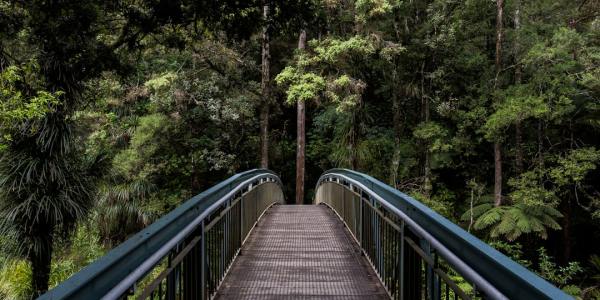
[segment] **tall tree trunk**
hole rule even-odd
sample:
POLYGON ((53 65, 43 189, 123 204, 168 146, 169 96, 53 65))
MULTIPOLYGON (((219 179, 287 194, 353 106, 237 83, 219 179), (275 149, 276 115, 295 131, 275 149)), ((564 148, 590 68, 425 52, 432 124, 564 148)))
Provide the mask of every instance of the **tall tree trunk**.
MULTIPOLYGON (((32 268, 31 284, 33 293, 36 298, 44 293, 48 290, 49 279, 51 270, 51 263, 53 248, 53 243, 52 234, 49 232, 42 235, 44 240, 41 249, 32 250, 29 256, 32 268)), ((42 231, 48 231, 45 227, 42 231)))
POLYGON ((261 156, 261 162, 260 164, 261 168, 268 168, 269 164, 269 127, 270 105, 270 47, 269 24, 270 12, 269 2, 265 1, 263 8, 263 17, 262 46, 262 70, 261 91, 261 95, 260 126, 261 156))
POLYGON ((571 237, 571 230, 572 208, 570 199, 564 200, 564 207, 561 212, 563 213, 562 227, 563 247, 562 263, 566 265, 570 261, 572 248, 571 237))
POLYGON ((390 185, 396 188, 397 180, 397 175, 399 167, 401 154, 400 147, 401 138, 402 132, 402 113, 400 105, 400 98, 398 94, 398 88, 397 71, 394 69, 392 73, 392 81, 393 85, 392 92, 392 96, 394 136, 394 151, 392 159, 392 164, 390 172, 390 185))
POLYGON ((544 136, 543 121, 539 119, 537 126, 537 130, 538 150, 538 163, 539 167, 543 170, 544 166, 543 144, 543 134, 544 136))
MULTIPOLYGON (((429 149, 430 141, 427 141, 425 152, 424 171, 424 184, 423 186, 425 197, 430 198, 432 190, 431 167, 431 154, 429 149)), ((424 86, 425 77, 424 74, 425 63, 423 61, 421 68, 421 94, 423 122, 430 122, 430 109, 429 98, 425 95, 424 86)))
POLYGON ((349 135, 348 146, 350 157, 349 156, 350 162, 350 168, 353 170, 358 170, 357 145, 357 138, 358 132, 357 134, 358 119, 357 115, 360 108, 360 104, 352 109, 351 122, 350 133, 349 135))
MULTIPOLYGON (((303 204, 304 200, 304 186, 305 164, 305 105, 304 101, 297 101, 297 146, 296 169, 296 204, 303 204)), ((298 49, 302 52, 305 48, 306 44, 306 32, 303 28, 300 33, 298 45, 298 49)))
MULTIPOLYGON (((520 21, 520 14, 521 4, 520 0, 515 0, 515 13, 514 17, 515 37, 514 54, 515 52, 515 84, 520 85, 522 78, 522 71, 520 63, 520 30, 521 26, 520 21)), ((517 119, 515 126, 515 163, 517 175, 523 173, 523 160, 522 137, 522 123, 520 119, 517 119)))
MULTIPOLYGON (((503 16, 504 0, 497 0, 496 37, 496 53, 495 57, 496 79, 496 88, 498 84, 497 80, 500 74, 502 67, 502 51, 503 29, 503 16)), ((496 207, 502 204, 502 169, 501 144, 497 137, 494 143, 494 203, 496 207)))

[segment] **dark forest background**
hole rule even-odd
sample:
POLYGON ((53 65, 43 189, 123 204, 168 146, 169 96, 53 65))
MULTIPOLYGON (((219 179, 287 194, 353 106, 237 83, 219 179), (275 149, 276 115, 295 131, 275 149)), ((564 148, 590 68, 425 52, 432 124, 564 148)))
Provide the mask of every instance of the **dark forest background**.
POLYGON ((600 299, 600 169, 600 3, 593 0, 297 0, 281 1, 97 0, 15 1, 0 0, 0 298, 26 299, 43 293, 195 194, 238 172, 263 166, 281 174, 288 203, 311 202, 320 173, 334 167, 350 168, 372 175, 419 200, 577 298, 600 299), (300 140, 300 163, 297 169, 298 131, 304 126, 306 141, 300 140))

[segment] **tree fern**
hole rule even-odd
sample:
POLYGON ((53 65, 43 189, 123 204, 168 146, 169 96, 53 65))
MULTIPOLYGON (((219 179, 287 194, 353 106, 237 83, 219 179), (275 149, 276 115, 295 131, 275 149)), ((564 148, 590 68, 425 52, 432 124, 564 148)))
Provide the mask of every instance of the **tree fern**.
MULTIPOLYGON (((529 205, 522 203, 518 203, 510 205, 494 207, 491 203, 484 203, 473 207, 473 214, 476 219, 473 228, 477 230, 489 230, 490 237, 495 238, 502 237, 510 241, 515 240, 524 234, 535 234, 544 239, 548 237, 548 229, 552 229, 557 230, 561 228, 556 219, 562 217, 561 213, 553 207, 546 205, 529 205)), ((468 210, 462 217, 463 220, 469 217, 470 213, 468 210)))

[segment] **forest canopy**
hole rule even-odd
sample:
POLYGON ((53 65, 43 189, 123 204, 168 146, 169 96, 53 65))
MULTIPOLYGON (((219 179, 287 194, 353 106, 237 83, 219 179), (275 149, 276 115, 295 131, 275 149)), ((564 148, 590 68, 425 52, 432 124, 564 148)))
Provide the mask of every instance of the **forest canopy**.
POLYGON ((258 167, 268 168, 281 175, 288 203, 312 203, 316 181, 324 170, 336 167, 354 169, 373 176, 410 195, 577 298, 600 299, 600 238, 600 2, 587 0, 411 0, 291 0, 287 1, 93 0, 32 1, 0 0, 0 298, 27 299, 44 293, 189 198, 233 174, 258 167))

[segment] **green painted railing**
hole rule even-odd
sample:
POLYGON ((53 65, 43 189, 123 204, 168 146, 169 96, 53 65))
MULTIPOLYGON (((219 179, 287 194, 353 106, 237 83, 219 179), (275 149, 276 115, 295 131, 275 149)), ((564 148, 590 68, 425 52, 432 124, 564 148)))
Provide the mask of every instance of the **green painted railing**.
POLYGON ((38 299, 117 299, 132 296, 136 298, 183 299, 208 299, 226 272, 228 265, 235 257, 244 240, 264 210, 273 204, 284 202, 280 179, 271 170, 257 169, 235 175, 187 201, 70 278, 38 299))
MULTIPOLYGON (((346 224, 393 299, 559 299, 573 299, 559 289, 528 270, 414 199, 367 175, 344 169, 335 169, 325 172, 318 181, 315 201, 331 207, 346 224), (465 289, 462 279, 468 283, 470 289, 465 289)), ((280 179, 269 170, 252 170, 235 175, 187 201, 101 258, 44 295, 39 299, 121 299, 130 297, 138 299, 211 299, 245 240, 260 217, 271 205, 284 202, 280 179)))
POLYGON ((480 299, 520 299, 524 300, 551 299, 556 300, 573 298, 543 279, 416 200, 368 175, 345 169, 333 169, 324 173, 318 181, 315 202, 326 204, 334 209, 353 234, 393 298, 398 299, 480 299), (472 290, 464 290, 460 286, 460 279, 453 278, 452 274, 458 274, 468 282, 472 290))

